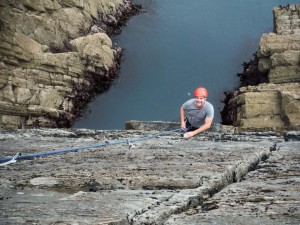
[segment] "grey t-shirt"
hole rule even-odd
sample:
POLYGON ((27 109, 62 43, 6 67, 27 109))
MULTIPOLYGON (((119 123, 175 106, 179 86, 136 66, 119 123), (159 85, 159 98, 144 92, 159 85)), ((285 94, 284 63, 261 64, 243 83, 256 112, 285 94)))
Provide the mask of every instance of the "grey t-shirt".
POLYGON ((197 108, 195 104, 195 99, 190 99, 182 105, 182 109, 183 108, 185 112, 185 116, 188 120, 189 122, 192 126, 197 128, 204 124, 205 120, 205 118, 213 118, 214 116, 214 109, 212 104, 206 101, 204 107, 203 107, 200 109, 197 108))

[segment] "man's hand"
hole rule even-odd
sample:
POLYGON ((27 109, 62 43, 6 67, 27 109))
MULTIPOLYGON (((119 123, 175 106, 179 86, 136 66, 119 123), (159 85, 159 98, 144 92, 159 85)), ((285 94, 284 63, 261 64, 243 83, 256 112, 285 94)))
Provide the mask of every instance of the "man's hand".
POLYGON ((183 137, 185 138, 189 138, 188 132, 184 133, 183 137))
POLYGON ((194 136, 202 132, 203 132, 211 127, 212 121, 214 119, 210 118, 207 118, 206 117, 205 122, 202 126, 195 130, 194 131, 186 132, 184 135, 185 138, 189 138, 194 136))
POLYGON ((195 132, 191 131, 189 132, 184 133, 184 138, 189 138, 194 136, 195 134, 195 132))

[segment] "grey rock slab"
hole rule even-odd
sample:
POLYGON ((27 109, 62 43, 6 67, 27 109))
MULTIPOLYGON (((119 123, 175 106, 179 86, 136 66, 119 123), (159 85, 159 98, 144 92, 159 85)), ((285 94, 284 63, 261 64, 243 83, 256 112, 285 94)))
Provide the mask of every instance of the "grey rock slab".
POLYGON ((134 190, 130 191, 124 190, 116 190, 96 192, 86 192, 80 191, 72 194, 48 191, 46 190, 24 190, 21 192, 6 194, 5 200, 2 200, 0 215, 0 220, 1 224, 128 224, 130 217, 143 212, 143 210, 153 207, 173 195, 173 191, 158 191, 134 190))
MULTIPOLYGON (((59 131, 50 129, 45 132, 37 130, 25 130, 8 133, 16 138, 0 138, 0 158, 8 155, 36 153, 61 149, 94 146, 100 143, 105 143, 109 145, 61 154, 50 155, 27 160, 21 160, 9 165, 0 167, 0 197, 1 201, 0 222, 6 224, 45 224, 55 223, 60 224, 161 224, 172 220, 174 214, 189 213, 191 209, 198 209, 201 204, 214 195, 216 195, 233 182, 241 181, 260 165, 261 161, 268 160, 269 154, 274 154, 288 143, 291 147, 295 142, 285 142, 282 136, 276 134, 250 133, 233 134, 223 133, 206 133, 190 139, 184 139, 179 132, 170 133, 148 139, 143 138, 157 133, 157 131, 105 131, 73 130, 59 131), (111 144, 120 140, 122 144, 111 144), (131 142, 137 139, 142 141, 131 142)), ((0 136, 4 136, 9 134, 4 132, 0 136)))
POLYGON ((272 152, 269 158, 265 161, 260 163, 255 171, 250 172, 245 176, 241 182, 232 184, 226 187, 212 197, 205 200, 197 207, 190 209, 183 213, 178 215, 172 215, 165 224, 178 224, 182 225, 199 224, 274 224, 300 224, 300 160, 300 142, 287 142, 279 145, 279 150, 272 152))

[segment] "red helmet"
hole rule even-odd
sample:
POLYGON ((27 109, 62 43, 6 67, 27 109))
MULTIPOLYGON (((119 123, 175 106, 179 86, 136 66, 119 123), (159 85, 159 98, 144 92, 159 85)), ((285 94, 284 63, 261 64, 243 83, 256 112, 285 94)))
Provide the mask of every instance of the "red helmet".
POLYGON ((197 88, 196 88, 194 92, 194 96, 197 97, 202 97, 207 98, 208 96, 208 92, 205 88, 201 87, 197 88))

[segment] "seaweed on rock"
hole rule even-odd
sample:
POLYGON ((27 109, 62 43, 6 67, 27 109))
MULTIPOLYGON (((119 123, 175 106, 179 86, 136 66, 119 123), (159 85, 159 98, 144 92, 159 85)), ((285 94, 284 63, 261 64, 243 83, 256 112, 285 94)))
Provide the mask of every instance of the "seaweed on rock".
POLYGON ((232 102, 229 101, 238 95, 238 91, 229 91, 231 90, 223 92, 225 96, 224 99, 222 101, 224 104, 223 110, 220 111, 222 123, 224 125, 234 125, 236 124, 237 112, 237 107, 236 103, 232 102))
MULTIPOLYGON (((243 64, 242 64, 244 68, 242 73, 238 73, 237 75, 240 79, 240 83, 239 87, 250 86, 248 85, 254 86, 263 83, 267 83, 269 82, 268 77, 268 72, 260 72, 258 68, 258 61, 257 53, 253 53, 254 59, 252 59, 248 62, 243 62, 243 64)), ((221 113, 222 124, 227 125, 231 125, 236 126, 237 112, 237 106, 235 102, 230 100, 234 99, 239 93, 238 88, 233 89, 235 90, 225 91, 224 93, 225 97, 222 101, 224 104, 223 110, 219 113, 221 113)))
POLYGON ((107 92, 114 82, 117 77, 118 77, 120 68, 121 60, 123 53, 123 49, 119 48, 116 52, 114 63, 112 67, 108 69, 103 67, 99 67, 95 68, 95 72, 85 72, 84 77, 85 82, 79 83, 73 83, 73 94, 68 95, 69 100, 73 101, 74 107, 71 113, 75 116, 67 119, 70 120, 69 126, 71 126, 74 119, 80 117, 89 111, 88 104, 91 101, 98 95, 107 92))
POLYGON ((243 73, 238 73, 237 75, 239 76, 240 80, 240 87, 247 86, 249 85, 254 86, 263 83, 268 83, 268 73, 266 72, 260 72, 258 68, 258 62, 259 60, 257 56, 257 53, 253 53, 254 59, 252 59, 248 62, 243 62, 243 64, 242 64, 244 68, 243 73))

